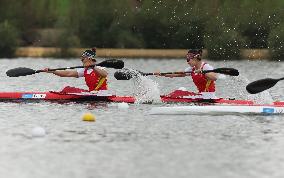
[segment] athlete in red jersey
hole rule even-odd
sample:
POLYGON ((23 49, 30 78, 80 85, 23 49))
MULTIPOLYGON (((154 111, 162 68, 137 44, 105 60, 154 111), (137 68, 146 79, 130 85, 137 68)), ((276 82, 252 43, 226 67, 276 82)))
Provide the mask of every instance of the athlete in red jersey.
POLYGON ((96 49, 94 48, 91 50, 86 50, 82 53, 81 60, 83 64, 84 68, 81 68, 76 70, 56 71, 48 71, 48 68, 44 69, 46 72, 55 74, 56 75, 62 77, 76 77, 76 78, 80 77, 84 77, 85 79, 86 85, 88 86, 89 90, 90 91, 107 90, 107 76, 108 74, 106 70, 102 67, 97 66, 93 67, 89 66, 93 66, 97 63, 95 58, 96 54, 96 49))
POLYGON ((203 74, 202 71, 205 70, 213 70, 213 67, 206 63, 201 60, 202 52, 202 50, 200 50, 192 49, 188 51, 186 58, 189 65, 189 67, 185 69, 185 73, 177 74, 168 74, 164 76, 169 77, 180 77, 191 76, 193 81, 197 88, 200 93, 205 92, 215 92, 215 81, 217 80, 217 76, 216 73, 211 72, 203 74))

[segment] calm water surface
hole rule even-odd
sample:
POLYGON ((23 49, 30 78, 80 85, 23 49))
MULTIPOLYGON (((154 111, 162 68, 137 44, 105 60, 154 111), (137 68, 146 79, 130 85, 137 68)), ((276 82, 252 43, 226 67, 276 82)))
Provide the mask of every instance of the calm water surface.
MULTIPOLYGON (((284 177, 284 116, 278 116, 224 115, 226 116, 198 115, 159 116, 147 114, 151 107, 163 104, 132 104, 128 110, 119 109, 115 104, 105 103, 67 103, 63 104, 47 102, 21 103, 0 103, 0 137, 1 141, 0 152, 0 177, 27 178, 35 177, 46 178, 115 178, 155 178, 186 178, 190 177, 199 178, 256 177, 261 178, 284 177), (47 133, 45 137, 39 138, 32 137, 32 129, 38 126, 43 127, 47 133), (81 119, 82 113, 92 112, 97 118, 97 122, 83 122, 81 119)), ((237 77, 228 77, 217 81, 218 95, 223 97, 252 98, 261 102, 266 102, 272 100, 284 100, 283 90, 284 83, 280 82, 272 89, 259 95, 253 96, 248 95, 244 88, 248 82, 265 77, 278 78, 283 77, 284 63, 278 62, 254 61, 230 61, 209 62, 215 67, 233 67, 240 70, 241 76, 237 77)), ((10 60, 2 59, 0 67, 0 91, 40 91, 59 90, 68 85, 85 88, 83 79, 57 77, 51 74, 38 74, 24 77, 8 78, 4 73, 9 69, 17 67, 27 67, 35 69, 64 67, 80 65, 80 61, 75 59, 67 60, 43 59, 16 59, 10 60)), ((165 72, 183 70, 186 66, 185 60, 151 60, 140 59, 136 60, 124 60, 126 67, 148 72, 158 71, 165 72)), ((191 90, 195 90, 190 79, 182 78, 173 79, 160 77, 149 77, 159 84, 159 90, 163 94, 180 87, 185 87, 191 90)), ((109 69, 110 88, 119 95, 128 95, 134 93, 134 86, 133 81, 118 81, 113 78, 114 69, 109 69)))

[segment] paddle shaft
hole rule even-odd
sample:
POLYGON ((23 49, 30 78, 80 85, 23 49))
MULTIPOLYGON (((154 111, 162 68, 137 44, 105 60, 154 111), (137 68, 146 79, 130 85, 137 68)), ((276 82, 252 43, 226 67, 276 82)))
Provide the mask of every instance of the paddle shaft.
MULTIPOLYGON (((80 68, 84 68, 84 66, 73 66, 75 67, 70 67, 60 68, 50 69, 47 71, 53 71, 62 70, 73 69, 80 68)), ((35 70, 35 73, 45 72, 45 70, 35 70)), ((91 68, 97 66, 95 65, 90 65, 92 66, 88 66, 91 68)), ((99 64, 98 65, 99 67, 99 64)))
MULTIPOLYGON (((202 70, 201 73, 203 73, 203 74, 212 72, 217 73, 225 74, 227 75, 238 76, 239 74, 238 70, 231 68, 215 68, 217 69, 209 70, 202 70)), ((142 73, 142 75, 160 75, 164 76, 162 75, 173 74, 183 74, 192 73, 190 72, 167 72, 163 73, 142 73)))
POLYGON ((283 80, 284 80, 284 76, 283 78, 278 79, 278 81, 283 80))
MULTIPOLYGON (((161 75, 162 76, 170 74, 189 74, 192 72, 165 72, 161 73, 143 73, 141 74, 145 76, 152 75, 161 75)), ((205 73, 214 72, 214 70, 206 70, 202 71, 202 73, 205 73)))
MULTIPOLYGON (((19 67, 17 68, 11 69, 6 72, 7 76, 12 77, 16 77, 30 75, 37 73, 43 72, 47 72, 44 70, 34 70, 29 68, 23 67, 19 67)), ((100 66, 108 68, 122 69, 124 66, 124 62, 120 60, 113 59, 109 59, 99 63, 96 65, 91 65, 90 67, 100 66)), ((84 66, 76 66, 74 67, 67 67, 63 68, 49 69, 49 71, 65 70, 67 69, 84 68, 84 66)))
MULTIPOLYGON (((49 71, 53 71, 62 70, 73 69, 80 68, 84 68, 84 66, 75 66, 73 67, 58 68, 52 69, 47 70, 49 71)), ((97 66, 99 66, 108 67, 104 65, 109 64, 112 62, 109 60, 105 61, 104 61, 95 65, 88 66, 91 68, 97 66)), ((45 70, 35 70, 35 73, 45 72, 45 70)), ((119 61, 117 60, 112 59, 113 62, 114 60, 114 63, 119 61)))
MULTIPOLYGON (((136 73, 130 70, 125 70, 127 71, 117 71, 114 73, 114 77, 118 80, 128 80, 132 78, 134 76, 138 74, 146 76, 150 75, 154 75, 161 76, 169 74, 185 74, 189 73, 190 74, 192 72, 174 72, 156 73, 144 73, 140 71, 136 71, 136 73)), ((210 70, 203 70, 202 72, 203 74, 212 72, 217 73, 226 74, 224 75, 238 76, 239 74, 238 70, 231 68, 216 68, 218 69, 210 70)))

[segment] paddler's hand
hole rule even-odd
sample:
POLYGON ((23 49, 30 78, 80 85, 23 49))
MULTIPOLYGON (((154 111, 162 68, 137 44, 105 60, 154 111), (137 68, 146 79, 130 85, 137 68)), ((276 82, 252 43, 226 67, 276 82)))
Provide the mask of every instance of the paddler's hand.
POLYGON ((157 76, 161 76, 161 72, 159 70, 158 72, 154 72, 154 75, 157 76))
POLYGON ((48 71, 51 69, 48 68, 43 69, 44 72, 49 73, 53 73, 53 71, 48 71))
POLYGON ((194 69, 194 73, 201 74, 203 74, 203 70, 199 69, 195 70, 194 69))
POLYGON ((174 78, 174 75, 172 74, 164 74, 163 76, 165 77, 174 78))

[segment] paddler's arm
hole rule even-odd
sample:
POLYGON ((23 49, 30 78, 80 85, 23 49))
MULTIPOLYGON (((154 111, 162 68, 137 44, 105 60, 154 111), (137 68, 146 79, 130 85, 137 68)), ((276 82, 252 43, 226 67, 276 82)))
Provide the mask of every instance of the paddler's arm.
POLYGON ((107 77, 108 74, 107 71, 99 67, 94 67, 94 72, 102 77, 105 77, 103 78, 107 77))
MULTIPOLYGON (((218 77, 218 75, 216 73, 212 72, 207 72, 209 73, 205 73, 205 76, 207 80, 216 81, 218 77)), ((194 71, 196 73, 203 73, 203 70, 207 71, 209 70, 213 70, 213 67, 208 64, 205 64, 203 67, 203 69, 199 69, 194 71)))
POLYGON ((213 72, 209 72, 211 73, 206 73, 205 76, 207 80, 209 80, 216 81, 217 79, 217 74, 213 72))
POLYGON ((48 71, 49 69, 47 68, 45 69, 44 69, 47 73, 51 73, 58 76, 63 77, 74 77, 78 78, 79 76, 78 77, 78 72, 75 70, 71 70, 61 71, 57 70, 59 71, 48 71))

